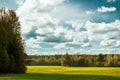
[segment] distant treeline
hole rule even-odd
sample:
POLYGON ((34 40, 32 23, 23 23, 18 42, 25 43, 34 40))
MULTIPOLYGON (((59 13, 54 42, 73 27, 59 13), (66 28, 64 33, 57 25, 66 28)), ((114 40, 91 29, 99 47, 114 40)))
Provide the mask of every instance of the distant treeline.
POLYGON ((26 60, 26 64, 29 65, 44 65, 51 66, 49 65, 61 66, 59 65, 64 66, 79 67, 120 67, 120 54, 107 54, 91 55, 70 55, 67 53, 64 55, 51 55, 37 56, 33 55, 35 56, 31 55, 33 56, 28 56, 28 58, 26 60))

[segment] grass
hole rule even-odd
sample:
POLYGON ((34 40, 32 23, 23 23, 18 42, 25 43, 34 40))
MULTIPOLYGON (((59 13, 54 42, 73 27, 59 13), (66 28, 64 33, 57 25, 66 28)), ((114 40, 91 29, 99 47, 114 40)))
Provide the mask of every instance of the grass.
POLYGON ((120 80, 120 68, 105 68, 99 67, 101 68, 95 67, 79 67, 81 68, 77 67, 68 67, 52 66, 29 66, 27 67, 28 69, 26 74, 0 74, 0 80, 120 80))

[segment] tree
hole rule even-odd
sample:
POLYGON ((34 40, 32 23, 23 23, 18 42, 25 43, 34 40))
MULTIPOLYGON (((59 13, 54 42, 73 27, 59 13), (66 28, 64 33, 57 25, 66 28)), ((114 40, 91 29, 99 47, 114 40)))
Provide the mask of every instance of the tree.
POLYGON ((120 66, 119 61, 119 56, 115 54, 113 56, 113 66, 115 67, 119 67, 120 66))
POLYGON ((98 56, 97 62, 97 66, 104 66, 104 60, 105 62, 104 55, 100 53, 98 56))
POLYGON ((7 48, 8 41, 7 38, 8 40, 7 34, 7 30, 3 27, 7 26, 5 24, 4 13, 4 9, 0 9, 0 72, 4 73, 7 72, 9 63, 9 56, 6 48, 7 48))
POLYGON ((90 56, 87 56, 88 67, 89 66, 93 66, 93 57, 89 55, 90 56))
POLYGON ((71 66, 79 66, 79 62, 80 58, 79 56, 75 54, 76 55, 72 55, 71 60, 72 64, 71 62, 71 66))
MULTIPOLYGON (((26 69, 24 62, 25 51, 24 50, 24 46, 21 35, 20 30, 20 23, 17 16, 16 15, 15 11, 11 10, 6 10, 3 8, 1 9, 0 10, 0 33, 3 33, 0 36, 0 43, 1 47, 0 51, 0 55, 5 57, 4 59, 8 60, 7 61, 5 61, 9 63, 6 65, 0 63, 0 66, 1 65, 3 65, 7 67, 8 65, 8 69, 5 69, 9 71, 7 72, 23 73, 27 70, 26 69)), ((3 57, 0 57, 0 61, 1 60, 0 62, 3 60, 3 57)))
POLYGON ((107 54, 105 64, 103 64, 107 67, 109 67, 113 66, 113 59, 112 54, 107 54))
POLYGON ((88 62, 86 58, 85 57, 81 57, 81 59, 79 61, 79 66, 82 67, 87 67, 88 66, 88 62))
POLYGON ((71 58, 69 54, 67 53, 61 57, 61 65, 64 66, 71 66, 71 58))

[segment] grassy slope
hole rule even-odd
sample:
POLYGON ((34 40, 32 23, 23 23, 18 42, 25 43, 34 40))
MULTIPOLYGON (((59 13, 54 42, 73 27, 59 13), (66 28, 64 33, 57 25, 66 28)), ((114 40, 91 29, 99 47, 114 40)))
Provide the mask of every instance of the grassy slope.
POLYGON ((71 67, 67 67, 51 66, 28 66, 28 70, 26 74, 6 74, 6 75, 4 74, 0 75, 0 80, 120 80, 120 68, 102 68, 92 67, 84 68, 86 67, 81 68, 71 67))

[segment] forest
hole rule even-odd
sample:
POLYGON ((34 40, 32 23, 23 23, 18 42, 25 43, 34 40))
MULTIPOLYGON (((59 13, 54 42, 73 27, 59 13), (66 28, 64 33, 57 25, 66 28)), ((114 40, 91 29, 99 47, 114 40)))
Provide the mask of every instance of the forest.
POLYGON ((52 66, 66 66, 70 67, 68 66, 75 67, 120 67, 120 55, 118 54, 104 54, 100 53, 99 55, 89 55, 81 54, 83 55, 77 54, 71 55, 67 53, 63 55, 47 55, 41 56, 33 55, 29 55, 25 61, 26 61, 26 65, 35 65, 39 66, 40 65, 45 66, 43 65, 52 66))

